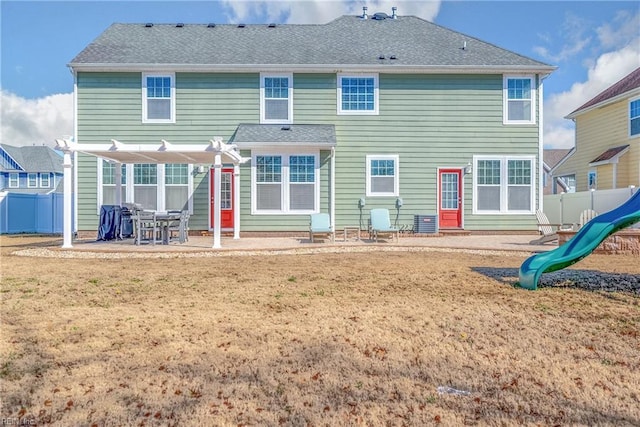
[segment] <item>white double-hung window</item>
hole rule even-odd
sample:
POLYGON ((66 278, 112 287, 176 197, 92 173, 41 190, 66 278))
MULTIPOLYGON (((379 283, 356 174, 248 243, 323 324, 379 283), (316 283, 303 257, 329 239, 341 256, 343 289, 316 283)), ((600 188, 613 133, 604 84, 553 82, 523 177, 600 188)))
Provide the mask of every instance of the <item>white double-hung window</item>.
POLYGON ((293 122, 293 74, 263 74, 259 77, 261 78, 260 93, 260 105, 261 123, 270 124, 288 124, 293 122))
POLYGON ((188 164, 166 164, 164 169, 165 181, 165 210, 184 210, 188 208, 187 204, 188 200, 189 186, 189 173, 188 164))
POLYGON ((38 179, 38 174, 36 173, 28 173, 27 178, 27 186, 30 188, 34 188, 38 186, 38 182, 37 177, 38 179))
POLYGON ((366 155, 366 196, 370 197, 381 196, 399 196, 399 156, 395 155, 366 155))
MULTIPOLYGON (((193 181, 192 174, 193 166, 188 164, 121 164, 121 193, 120 201, 139 204, 145 209, 161 211, 187 209, 192 212, 192 196, 193 181)), ((116 178, 116 164, 100 159, 98 170, 98 212, 101 205, 109 205, 116 204, 116 178)))
POLYGON ((354 115, 378 115, 378 100, 379 91, 378 82, 378 74, 366 75, 350 75, 338 74, 337 79, 337 98, 338 114, 343 115, 353 114, 354 115))
POLYGON ((48 173, 40 173, 40 187, 43 188, 49 188, 50 186, 50 174, 48 173))
POLYGON ((171 73, 155 74, 143 73, 142 78, 142 119, 143 123, 175 123, 175 74, 171 73))
POLYGON ((475 156, 474 161, 474 214, 514 214, 533 213, 535 193, 534 183, 535 171, 535 160, 533 156, 475 156))
MULTIPOLYGON (((117 200, 116 193, 116 167, 114 163, 106 161, 102 161, 102 176, 101 180, 102 184, 101 192, 102 198, 102 204, 107 205, 115 205, 117 200)), ((124 202, 126 199, 126 165, 121 163, 121 198, 120 200, 124 202)))
POLYGON ((319 204, 319 156, 318 152, 308 153, 294 153, 254 154, 252 160, 252 214, 303 214, 317 212, 319 204))
POLYGON ((504 124, 535 124, 535 81, 533 76, 505 76, 503 82, 503 120, 504 124))
POLYGON ((9 176, 9 188, 19 188, 19 174, 17 173, 10 173, 9 176))

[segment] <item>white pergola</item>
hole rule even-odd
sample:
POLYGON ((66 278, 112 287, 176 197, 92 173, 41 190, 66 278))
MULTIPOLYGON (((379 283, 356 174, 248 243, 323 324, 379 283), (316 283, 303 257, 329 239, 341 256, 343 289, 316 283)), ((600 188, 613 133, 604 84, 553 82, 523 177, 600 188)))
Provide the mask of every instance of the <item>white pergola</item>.
MULTIPOLYGON (((240 174, 239 165, 249 160, 240 155, 235 144, 225 144, 220 137, 215 137, 206 144, 172 144, 164 140, 157 144, 128 144, 112 139, 111 143, 99 144, 78 144, 70 138, 56 139, 56 149, 63 152, 64 184, 64 190, 63 243, 62 248, 72 248, 72 187, 73 165, 71 159, 71 153, 84 153, 112 161, 118 164, 137 163, 153 163, 157 164, 174 163, 209 164, 213 162, 214 170, 214 213, 214 235, 213 248, 221 248, 221 225, 220 221, 221 209, 221 172, 223 161, 234 164, 234 187, 239 190, 240 186, 239 180, 240 174)), ((240 223, 240 209, 236 208, 234 212, 234 239, 239 239, 240 223)), ((121 182, 119 178, 121 167, 116 167, 116 194, 119 199, 121 182)), ((239 191, 235 191, 234 196, 234 205, 239 208, 239 191)))

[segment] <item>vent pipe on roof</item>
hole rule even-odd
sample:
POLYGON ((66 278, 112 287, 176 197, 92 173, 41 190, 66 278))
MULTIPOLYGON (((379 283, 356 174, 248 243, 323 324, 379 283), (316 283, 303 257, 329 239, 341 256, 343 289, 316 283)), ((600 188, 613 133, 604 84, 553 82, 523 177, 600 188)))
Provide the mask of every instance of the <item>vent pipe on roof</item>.
POLYGON ((392 19, 397 19, 397 7, 393 6, 392 9, 392 19))
POLYGON ((145 27, 149 28, 153 27, 153 23, 147 23, 146 22, 145 27))
POLYGON ((367 6, 363 6, 363 12, 362 19, 368 19, 367 10, 368 10, 367 6))
POLYGON ((181 28, 185 26, 184 25, 183 23, 177 23, 176 26, 177 28, 181 28))

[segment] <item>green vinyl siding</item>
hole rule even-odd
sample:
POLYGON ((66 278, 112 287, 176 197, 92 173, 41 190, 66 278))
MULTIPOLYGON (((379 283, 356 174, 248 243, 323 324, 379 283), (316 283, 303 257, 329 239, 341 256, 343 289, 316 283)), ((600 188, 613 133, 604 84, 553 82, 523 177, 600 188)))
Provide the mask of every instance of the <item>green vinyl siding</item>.
MULTIPOLYGON (((293 124, 335 124, 337 144, 335 151, 336 227, 360 224, 359 198, 366 196, 365 155, 398 155, 400 191, 404 204, 399 213, 398 225, 410 227, 415 214, 435 214, 437 210, 437 172, 439 167, 463 167, 477 155, 538 155, 538 125, 503 125, 502 74, 484 75, 379 74, 379 115, 337 115, 336 74, 293 74, 293 124)), ((260 115, 260 73, 176 73, 176 124, 142 124, 141 73, 79 73, 77 81, 78 109, 78 140, 84 143, 117 140, 127 143, 156 143, 164 139, 174 144, 206 142, 214 136, 229 140, 240 123, 258 123, 260 115)), ((249 162, 241 166, 241 231, 301 231, 308 229, 308 215, 251 215, 251 166, 249 162)), ((463 178, 464 224, 468 230, 532 230, 536 224, 533 215, 472 215, 472 174, 463 178)), ((97 228, 95 159, 87 158, 80 161, 79 230, 97 228)), ((189 226, 195 230, 208 228, 208 180, 205 173, 194 178, 194 213, 189 226)), ((321 211, 329 213, 330 151, 322 149, 320 156, 321 211)), ((362 215, 364 227, 371 208, 382 207, 391 209, 392 221, 396 218, 395 197, 368 197, 362 215)), ((251 151, 247 150, 241 154, 250 158, 251 151)))

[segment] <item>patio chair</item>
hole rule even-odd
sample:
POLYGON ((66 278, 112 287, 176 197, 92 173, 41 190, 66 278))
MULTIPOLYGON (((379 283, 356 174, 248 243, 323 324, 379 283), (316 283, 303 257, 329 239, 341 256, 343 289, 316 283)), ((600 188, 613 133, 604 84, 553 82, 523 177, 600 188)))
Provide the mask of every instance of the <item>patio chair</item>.
POLYGON ((135 231, 135 237, 134 244, 139 245, 144 241, 151 243, 155 245, 158 240, 158 234, 160 230, 157 223, 155 211, 147 211, 141 210, 135 212, 133 216, 135 231))
MULTIPOLYGON (((544 212, 540 210, 536 210, 536 215, 538 226, 541 236, 537 239, 528 242, 533 245, 542 244, 558 240, 557 229, 565 229, 565 225, 559 224, 551 224, 548 219, 548 218, 544 212)), ((567 225, 566 229, 571 229, 571 225, 567 225)))
POLYGON ((310 217, 309 236, 311 243, 314 243, 314 237, 318 236, 325 237, 329 237, 332 243, 335 241, 335 234, 333 228, 332 228, 329 214, 325 213, 317 213, 315 214, 311 214, 310 217))
POLYGON ((179 219, 175 221, 170 224, 168 229, 169 237, 169 241, 175 240, 177 238, 180 244, 185 243, 188 239, 188 230, 189 210, 181 210, 180 213, 179 219))
POLYGON ((588 222, 595 218, 598 214, 597 212, 591 209, 587 209, 583 211, 582 211, 579 218, 579 224, 580 228, 582 227, 588 222))
POLYGON ((395 236, 396 241, 399 241, 399 229, 391 225, 389 210, 384 208, 378 208, 370 210, 370 218, 371 226, 370 232, 375 242, 377 242, 379 237, 385 235, 395 236))

